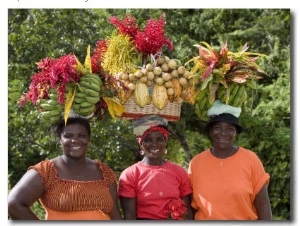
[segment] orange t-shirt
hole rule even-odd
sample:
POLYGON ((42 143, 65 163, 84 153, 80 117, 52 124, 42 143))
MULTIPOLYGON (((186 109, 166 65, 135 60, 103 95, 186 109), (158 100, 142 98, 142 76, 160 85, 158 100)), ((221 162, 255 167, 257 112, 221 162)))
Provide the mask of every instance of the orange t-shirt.
POLYGON ((198 154, 191 160, 188 171, 189 176, 193 192, 191 206, 197 210, 195 217, 195 220, 256 220, 258 217, 253 203, 256 195, 260 190, 264 184, 268 184, 270 178, 269 174, 265 172, 263 165, 257 155, 253 152, 244 148, 240 147, 234 155, 225 159, 220 159, 213 156, 209 149, 203 152, 198 154))
POLYGON ((109 191, 110 185, 116 181, 116 174, 106 165, 95 159, 100 169, 103 173, 103 180, 87 181, 68 180, 59 178, 54 165, 50 160, 45 160, 33 166, 32 166, 27 169, 34 169, 40 174, 44 187, 44 193, 40 199, 41 203, 45 209, 46 213, 45 220, 110 220, 109 214, 113 207, 113 201, 109 191))

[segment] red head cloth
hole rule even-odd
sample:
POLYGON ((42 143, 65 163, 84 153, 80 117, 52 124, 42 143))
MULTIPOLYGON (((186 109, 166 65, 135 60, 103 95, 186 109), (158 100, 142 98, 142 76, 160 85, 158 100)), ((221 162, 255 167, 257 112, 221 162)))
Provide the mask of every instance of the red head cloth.
POLYGON ((138 140, 140 147, 142 144, 142 142, 146 136, 150 133, 154 131, 158 131, 162 133, 164 137, 166 142, 167 142, 169 133, 171 133, 168 130, 160 126, 154 126, 150 128, 146 131, 144 133, 142 136, 138 136, 138 140))
POLYGON ((142 141, 149 132, 155 131, 159 131, 163 133, 166 142, 169 134, 169 132, 167 129, 168 121, 164 118, 157 115, 147 115, 145 116, 140 118, 132 121, 133 129, 134 134, 135 134, 138 139, 140 146, 142 141))

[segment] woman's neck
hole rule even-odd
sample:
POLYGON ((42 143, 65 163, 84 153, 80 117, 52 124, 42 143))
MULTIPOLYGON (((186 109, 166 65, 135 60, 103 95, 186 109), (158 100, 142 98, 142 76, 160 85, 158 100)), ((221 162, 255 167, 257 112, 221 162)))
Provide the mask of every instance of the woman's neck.
POLYGON ((233 155, 237 152, 238 148, 239 147, 233 146, 231 148, 225 149, 219 149, 214 147, 210 149, 211 154, 215 157, 218 158, 223 158, 221 159, 227 158, 233 155))
POLYGON ((162 165, 166 163, 166 160, 164 159, 151 159, 144 157, 141 162, 142 164, 147 165, 152 165, 157 166, 162 165))

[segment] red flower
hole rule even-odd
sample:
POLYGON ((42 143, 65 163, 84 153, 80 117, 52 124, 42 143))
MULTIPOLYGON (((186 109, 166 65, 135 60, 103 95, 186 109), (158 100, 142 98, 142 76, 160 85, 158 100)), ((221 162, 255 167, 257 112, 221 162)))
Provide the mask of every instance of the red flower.
POLYGON ((168 202, 165 208, 166 210, 163 212, 168 215, 168 219, 179 220, 183 220, 185 219, 185 215, 187 211, 187 209, 186 205, 182 199, 178 198, 179 199, 173 199, 168 202))
POLYGON ((32 102, 35 105, 38 99, 43 99, 48 97, 49 89, 52 88, 58 88, 58 93, 59 101, 62 105, 64 102, 64 95, 65 87, 68 83, 73 82, 78 82, 80 78, 81 74, 76 71, 75 67, 77 63, 73 54, 63 56, 58 59, 46 58, 41 60, 37 65, 39 72, 34 74, 31 78, 31 83, 29 87, 29 91, 22 96, 18 102, 21 107, 28 101, 32 102))
POLYGON ((103 40, 101 41, 97 41, 96 43, 96 47, 93 52, 93 55, 91 56, 92 72, 97 74, 102 72, 103 69, 101 65, 101 62, 103 62, 103 58, 107 50, 108 46, 107 40, 103 40))
POLYGON ((151 19, 150 18, 147 22, 144 32, 138 31, 135 37, 135 43, 138 51, 146 55, 148 54, 152 54, 154 55, 161 51, 164 45, 167 45, 170 50, 173 50, 173 46, 171 42, 168 38, 165 37, 164 30, 165 19, 163 15, 157 20, 151 19))
POLYGON ((120 34, 127 35, 131 37, 132 38, 134 38, 136 34, 139 29, 138 25, 137 25, 135 17, 134 17, 131 15, 127 14, 123 21, 120 21, 117 17, 113 16, 112 15, 109 19, 109 22, 115 26, 116 26, 120 34))

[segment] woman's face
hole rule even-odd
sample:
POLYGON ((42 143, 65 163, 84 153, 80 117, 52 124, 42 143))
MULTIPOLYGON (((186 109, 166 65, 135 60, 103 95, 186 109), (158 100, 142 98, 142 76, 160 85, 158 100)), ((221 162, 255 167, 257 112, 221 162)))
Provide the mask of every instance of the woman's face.
POLYGON ((166 147, 166 141, 163 135, 160 131, 152 131, 154 132, 150 132, 143 140, 142 145, 142 149, 145 153, 145 157, 146 156, 150 159, 161 159, 164 154, 166 147))
POLYGON ((236 127, 232 124, 230 124, 223 122, 216 122, 210 129, 210 136, 212 140, 214 147, 222 149, 225 148, 231 147, 234 141, 235 137, 237 133, 236 127))
POLYGON ((60 138, 64 154, 69 157, 76 158, 80 158, 84 156, 84 158, 88 149, 89 137, 88 132, 84 126, 79 124, 70 124, 72 125, 67 125, 63 130, 61 134, 61 138, 60 138))

